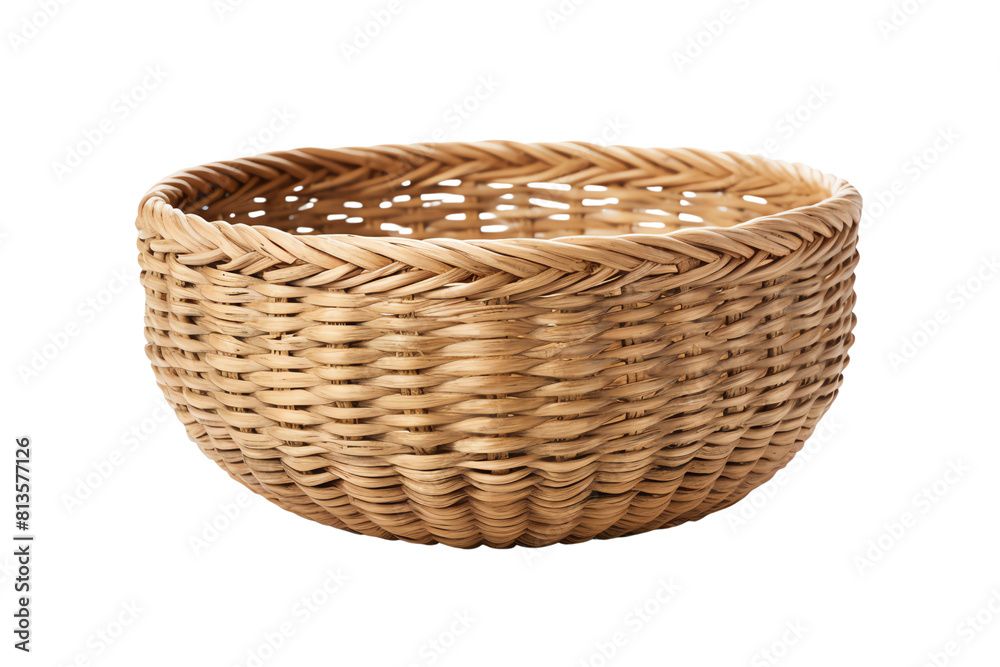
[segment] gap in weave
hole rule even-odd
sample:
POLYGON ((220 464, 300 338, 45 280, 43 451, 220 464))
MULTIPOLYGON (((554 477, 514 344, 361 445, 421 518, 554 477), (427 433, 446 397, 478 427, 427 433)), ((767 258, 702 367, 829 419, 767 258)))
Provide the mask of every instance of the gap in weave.
POLYGON ((796 184, 778 189, 762 181, 758 192, 746 181, 721 190, 714 186, 693 190, 691 184, 635 185, 627 180, 586 183, 511 179, 506 181, 472 173, 436 181, 427 175, 423 165, 400 165, 399 169, 380 178, 374 168, 354 182, 332 177, 320 169, 297 182, 286 179, 259 181, 236 192, 225 192, 218 185, 190 201, 176 201, 175 206, 211 220, 270 226, 300 235, 351 234, 377 237, 476 239, 507 238, 531 238, 548 239, 569 236, 597 236, 665 233, 686 227, 731 226, 758 217, 817 202, 827 195, 815 186, 796 184), (407 171, 421 172, 417 178, 398 180, 407 171))

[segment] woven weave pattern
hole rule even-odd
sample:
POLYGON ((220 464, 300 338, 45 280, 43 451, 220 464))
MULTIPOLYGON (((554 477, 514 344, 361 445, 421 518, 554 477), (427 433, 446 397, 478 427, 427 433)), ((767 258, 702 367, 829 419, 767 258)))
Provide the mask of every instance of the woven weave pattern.
POLYGON ((807 167, 733 153, 601 146, 578 143, 524 144, 500 141, 278 152, 185 170, 165 179, 143 198, 136 223, 146 305, 147 354, 166 398, 203 452, 237 480, 278 505, 309 519, 357 533, 462 547, 538 546, 633 534, 695 520, 738 501, 784 466, 801 447, 837 394, 851 346, 860 197, 850 184, 807 167))

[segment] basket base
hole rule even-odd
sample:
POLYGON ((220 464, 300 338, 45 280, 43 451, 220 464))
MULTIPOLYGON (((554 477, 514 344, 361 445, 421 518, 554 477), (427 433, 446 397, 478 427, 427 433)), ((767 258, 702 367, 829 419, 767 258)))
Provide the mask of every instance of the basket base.
POLYGON ((419 544, 438 544, 467 549, 483 546, 502 549, 518 546, 534 548, 560 543, 575 544, 592 540, 632 536, 696 521, 737 503, 787 465, 804 444, 838 393, 836 388, 815 404, 790 445, 776 449, 773 444, 767 447, 768 457, 757 459, 742 477, 734 477, 722 458, 717 473, 706 475, 703 490, 677 488, 672 494, 652 495, 635 492, 612 496, 584 498, 581 503, 584 507, 579 521, 552 525, 533 523, 490 525, 481 520, 464 532, 454 530, 454 513, 436 517, 429 515, 425 508, 408 508, 394 531, 388 529, 383 516, 377 525, 343 493, 320 499, 307 494, 281 474, 274 474, 274 483, 262 483, 260 473, 255 474, 238 447, 226 438, 212 438, 204 426, 191 418, 183 408, 177 410, 191 438, 203 452, 232 478, 279 507, 307 519, 352 533, 419 544))

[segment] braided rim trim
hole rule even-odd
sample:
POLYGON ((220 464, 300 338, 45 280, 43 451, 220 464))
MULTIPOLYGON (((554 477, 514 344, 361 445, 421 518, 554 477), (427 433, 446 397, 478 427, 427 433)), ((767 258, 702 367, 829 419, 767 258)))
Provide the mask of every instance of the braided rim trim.
POLYGON ((745 261, 760 252, 776 257, 787 256, 820 236, 829 238, 860 221, 861 195, 848 182, 801 164, 729 152, 715 152, 689 148, 655 149, 571 142, 527 144, 507 141, 398 145, 334 149, 309 148, 260 154, 254 157, 213 163, 177 172, 153 187, 141 200, 136 225, 142 239, 157 236, 170 241, 157 249, 174 253, 179 263, 192 266, 222 263, 218 268, 232 270, 246 265, 248 256, 268 259, 274 264, 310 264, 328 271, 349 264, 375 272, 399 261, 439 275, 458 269, 480 276, 504 271, 525 278, 539 273, 525 269, 525 261, 546 269, 544 261, 556 262, 561 269, 586 270, 586 264, 599 265, 618 271, 635 271, 647 264, 711 263, 726 256, 745 261), (344 185, 369 177, 365 170, 385 169, 384 186, 410 181, 420 186, 471 173, 518 184, 543 180, 574 185, 620 182, 625 177, 634 187, 660 185, 681 179, 690 184, 691 174, 701 172, 714 178, 697 184, 700 188, 724 188, 762 175, 772 182, 809 184, 829 194, 821 201, 726 227, 707 226, 678 229, 659 234, 465 240, 442 238, 421 239, 345 234, 302 235, 269 226, 210 221, 176 207, 178 202, 221 188, 230 195, 264 181, 314 182, 317 168, 338 176, 344 185), (527 161, 552 164, 553 174, 512 175, 512 167, 527 161), (496 164, 499 158, 506 162, 505 168, 482 172, 480 168, 496 164), (399 171, 400 165, 410 165, 411 171, 399 171))

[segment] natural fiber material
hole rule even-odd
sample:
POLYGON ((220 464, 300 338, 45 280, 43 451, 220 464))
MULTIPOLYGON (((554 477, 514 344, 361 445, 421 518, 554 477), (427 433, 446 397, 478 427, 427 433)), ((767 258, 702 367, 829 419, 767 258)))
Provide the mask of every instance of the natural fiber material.
POLYGON ((141 202, 137 222, 146 311, 147 353, 164 394, 201 450, 237 480, 285 509, 324 524, 381 537, 458 546, 535 546, 633 534, 694 520, 734 503, 768 479, 799 450, 837 394, 853 337, 854 274, 861 198, 850 184, 807 167, 732 153, 599 146, 579 143, 525 144, 501 141, 278 152, 180 171, 153 188, 141 202))

